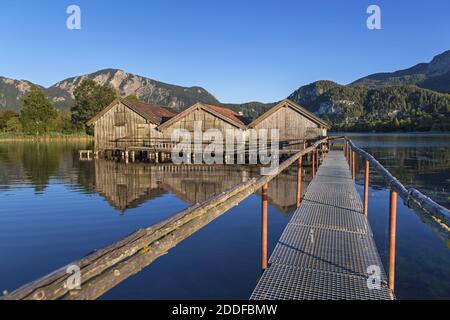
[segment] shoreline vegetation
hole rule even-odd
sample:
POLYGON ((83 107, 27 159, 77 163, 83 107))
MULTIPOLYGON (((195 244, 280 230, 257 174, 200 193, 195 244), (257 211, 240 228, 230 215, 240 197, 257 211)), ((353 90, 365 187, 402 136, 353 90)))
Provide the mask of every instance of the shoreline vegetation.
MULTIPOLYGON (((0 109, 0 141, 34 141, 65 140, 92 141, 93 128, 87 125, 88 121, 118 97, 119 93, 109 84, 101 85, 90 79, 84 79, 74 91, 74 99, 69 109, 57 109, 41 88, 34 86, 21 98, 19 112, 12 109, 0 109)), ((331 132, 401 133, 412 133, 416 132, 429 133, 450 133, 450 95, 433 93, 425 90, 416 95, 411 93, 416 93, 413 89, 398 88, 394 89, 382 89, 390 93, 385 96, 374 96, 367 100, 365 104, 361 102, 358 107, 354 106, 340 107, 344 112, 333 119, 323 118, 333 124, 331 132), (406 100, 403 94, 413 95, 406 100), (363 112, 364 108, 369 109, 363 112)), ((130 95, 126 99, 139 100, 136 95, 130 95)))
POLYGON ((25 141, 23 142, 34 141, 44 142, 47 141, 76 141, 89 142, 94 141, 94 137, 90 135, 83 133, 76 133, 70 134, 51 132, 53 133, 49 133, 41 135, 13 134, 15 133, 0 133, 0 142, 6 142, 25 141))
MULTIPOLYGON (((41 135, 30 135, 19 133, 4 133, 0 132, 0 142, 58 142, 63 141, 86 142, 94 142, 94 136, 84 133, 61 133, 53 132, 41 135)), ((450 135, 450 131, 380 131, 374 132, 360 131, 330 131, 329 136, 336 136, 349 134, 378 135, 450 135)))

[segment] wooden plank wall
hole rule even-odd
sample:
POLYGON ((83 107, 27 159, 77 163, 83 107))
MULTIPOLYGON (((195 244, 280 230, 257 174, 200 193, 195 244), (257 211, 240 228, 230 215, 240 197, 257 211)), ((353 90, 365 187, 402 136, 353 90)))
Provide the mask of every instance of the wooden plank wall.
POLYGON ((119 102, 99 119, 96 121, 94 130, 95 142, 95 149, 101 151, 107 149, 124 149, 130 146, 136 145, 136 143, 130 142, 116 142, 117 139, 126 138, 161 138, 162 134, 156 130, 156 125, 151 123, 141 116, 121 103, 119 102), (116 112, 125 112, 125 123, 121 126, 116 126, 116 112))
MULTIPOLYGON (((184 117, 180 119, 167 128, 163 130, 164 137, 170 139, 173 131, 176 129, 183 129, 187 130, 192 133, 194 130, 194 125, 195 121, 202 121, 202 131, 204 132, 209 129, 217 129, 221 131, 225 138, 226 129, 236 129, 236 127, 213 115, 208 112, 201 110, 195 110, 184 117)), ((241 131, 244 133, 244 130, 241 131)))
POLYGON ((320 129, 318 125, 291 108, 287 107, 283 107, 278 110, 256 125, 254 129, 269 129, 278 128, 280 131, 280 140, 298 139, 314 139, 320 137, 324 129, 320 129))

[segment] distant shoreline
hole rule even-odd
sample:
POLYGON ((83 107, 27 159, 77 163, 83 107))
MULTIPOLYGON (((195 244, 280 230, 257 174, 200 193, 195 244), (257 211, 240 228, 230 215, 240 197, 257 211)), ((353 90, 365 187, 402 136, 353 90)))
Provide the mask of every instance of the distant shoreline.
POLYGON ((378 132, 356 131, 345 131, 339 132, 329 132, 329 136, 333 136, 360 135, 371 135, 375 136, 377 135, 381 136, 404 135, 408 135, 421 136, 419 135, 430 136, 434 135, 437 136, 445 136, 450 135, 450 131, 413 131, 409 132, 393 131, 378 132))
POLYGON ((22 134, 18 135, 6 133, 0 133, 0 142, 14 142, 21 141, 28 142, 39 141, 37 142, 44 141, 42 142, 49 141, 94 141, 94 137, 86 134, 49 134, 40 136, 26 135, 22 134))

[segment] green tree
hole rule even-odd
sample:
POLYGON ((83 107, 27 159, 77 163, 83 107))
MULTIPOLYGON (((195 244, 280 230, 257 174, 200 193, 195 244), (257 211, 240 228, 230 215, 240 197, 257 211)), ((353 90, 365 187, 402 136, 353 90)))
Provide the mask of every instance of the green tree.
POLYGON ((5 130, 7 125, 7 123, 10 119, 14 117, 18 117, 18 113, 15 111, 11 109, 5 109, 1 111, 0 112, 0 130, 5 130))
POLYGON ((86 126, 87 121, 89 120, 113 101, 117 97, 117 93, 114 88, 108 85, 101 86, 93 80, 87 79, 82 81, 80 85, 74 90, 74 102, 71 107, 72 117, 71 117, 74 128, 81 130, 86 130, 86 132, 91 133, 91 129, 86 126))
POLYGON ((132 101, 138 102, 140 101, 136 94, 131 94, 130 96, 129 94, 126 98, 127 100, 132 101))
POLYGON ((23 132, 23 128, 21 123, 18 117, 12 117, 7 121, 6 126, 6 131, 12 133, 19 133, 23 132))
POLYGON ((57 118, 55 120, 55 126, 57 131, 62 133, 66 133, 66 134, 75 132, 76 130, 73 125, 72 122, 71 115, 70 111, 67 111, 63 110, 58 112, 57 118))
POLYGON ((400 128, 400 123, 398 119, 396 118, 394 118, 392 122, 393 129, 395 130, 399 130, 400 128))
POLYGON ((25 132, 31 134, 38 135, 46 133, 50 131, 53 122, 57 115, 57 111, 53 106, 50 100, 48 100, 43 91, 38 86, 32 86, 28 93, 22 99, 20 103, 20 118, 25 132))

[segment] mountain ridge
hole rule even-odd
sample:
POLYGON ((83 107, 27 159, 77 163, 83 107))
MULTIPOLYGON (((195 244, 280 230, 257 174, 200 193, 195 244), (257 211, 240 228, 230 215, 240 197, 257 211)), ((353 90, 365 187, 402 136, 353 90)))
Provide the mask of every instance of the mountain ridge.
MULTIPOLYGON (((450 49, 436 56, 428 63, 419 63, 409 68, 391 72, 375 73, 359 79, 347 85, 340 84, 329 80, 320 80, 300 87, 287 97, 334 124, 336 128, 347 128, 351 125, 363 121, 372 121, 376 116, 387 121, 397 115, 410 119, 421 112, 442 114, 450 109, 450 86, 450 49)), ((47 88, 40 86, 58 109, 68 109, 73 101, 73 90, 85 79, 92 79, 101 85, 109 84, 123 97, 134 94, 142 101, 166 106, 180 112, 197 102, 211 103, 231 108, 249 118, 255 118, 276 103, 251 102, 238 104, 223 103, 201 86, 185 87, 162 82, 118 69, 109 68, 87 74, 64 79, 47 88)), ((11 107, 17 110, 20 98, 34 83, 24 80, 17 80, 0 77, 0 108, 11 107)))
POLYGON ((445 93, 450 93, 450 82, 445 80, 450 79, 450 50, 449 50, 437 55, 428 63, 419 63, 412 67, 392 72, 377 73, 366 76, 355 81, 349 84, 354 86, 361 85, 371 88, 380 88, 385 86, 402 85, 416 85, 419 87, 445 93))

